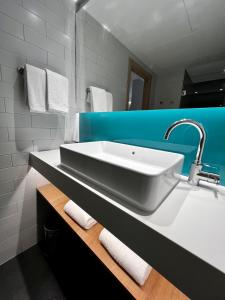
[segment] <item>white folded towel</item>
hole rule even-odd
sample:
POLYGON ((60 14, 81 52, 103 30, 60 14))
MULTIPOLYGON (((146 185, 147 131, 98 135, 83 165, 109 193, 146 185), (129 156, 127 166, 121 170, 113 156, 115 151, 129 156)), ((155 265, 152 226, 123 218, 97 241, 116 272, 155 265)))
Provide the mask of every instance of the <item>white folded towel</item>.
POLYGON ((113 110, 113 97, 111 93, 107 92, 106 91, 107 105, 107 110, 108 112, 112 112, 113 110))
POLYGON ((68 91, 69 87, 67 78, 59 74, 46 69, 47 79, 47 106, 49 111, 54 112, 60 112, 67 113, 69 110, 68 95, 68 91))
POLYGON ((100 241, 103 245, 108 251, 111 255, 122 267, 139 285, 144 285, 144 284, 150 273, 152 269, 153 268, 149 265, 140 257, 124 244, 122 242, 106 229, 103 229, 100 234, 99 239, 100 241))
POLYGON ((81 226, 85 229, 89 229, 97 223, 98 222, 94 219, 88 214, 80 207, 71 200, 69 200, 64 207, 64 211, 75 221, 81 226))
POLYGON ((46 112, 46 74, 45 70, 26 64, 25 67, 25 92, 28 104, 31 112, 38 112, 42 113, 46 112))
POLYGON ((107 102, 106 91, 103 89, 91 86, 90 89, 90 97, 91 111, 96 112, 107 112, 107 102))

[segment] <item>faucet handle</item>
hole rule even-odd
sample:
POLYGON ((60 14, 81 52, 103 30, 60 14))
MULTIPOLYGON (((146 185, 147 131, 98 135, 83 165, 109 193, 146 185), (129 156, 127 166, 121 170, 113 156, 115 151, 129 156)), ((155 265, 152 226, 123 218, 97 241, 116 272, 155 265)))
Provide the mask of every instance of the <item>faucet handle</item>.
POLYGON ((201 171, 197 174, 199 180, 207 181, 208 182, 212 183, 219 184, 220 180, 220 175, 215 173, 212 173, 201 171))
POLYGON ((220 170, 218 166, 214 166, 207 164, 202 164, 202 168, 204 168, 204 171, 200 170, 199 171, 197 175, 200 181, 201 180, 206 181, 212 183, 219 184, 220 180, 219 170, 220 172, 220 170), (205 171, 208 170, 210 171, 205 171))

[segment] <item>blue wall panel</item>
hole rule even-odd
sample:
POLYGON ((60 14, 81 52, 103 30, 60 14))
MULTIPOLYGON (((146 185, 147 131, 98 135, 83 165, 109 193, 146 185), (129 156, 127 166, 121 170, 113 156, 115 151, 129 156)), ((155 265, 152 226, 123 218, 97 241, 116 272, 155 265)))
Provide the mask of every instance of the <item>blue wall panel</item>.
POLYGON ((201 123, 205 128, 207 135, 205 150, 203 154, 203 162, 212 165, 207 170, 221 173, 222 178, 221 183, 225 186, 225 108, 204 108, 200 109, 177 109, 159 110, 137 111, 130 111, 102 113, 82 113, 80 116, 80 136, 81 142, 92 141, 113 141, 146 147, 181 153, 185 155, 185 161, 183 170, 183 174, 187 175, 189 171, 190 165, 195 158, 199 135, 196 129, 187 125, 183 125, 173 131, 169 141, 165 141, 163 137, 166 130, 170 124, 177 120, 185 118, 193 119, 201 123))

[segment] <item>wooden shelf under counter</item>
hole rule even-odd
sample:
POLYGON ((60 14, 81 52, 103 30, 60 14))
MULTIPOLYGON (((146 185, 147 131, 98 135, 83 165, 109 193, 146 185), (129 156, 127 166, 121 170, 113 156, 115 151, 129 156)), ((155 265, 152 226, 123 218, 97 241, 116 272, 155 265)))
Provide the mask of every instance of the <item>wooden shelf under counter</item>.
POLYGON ((135 299, 140 300, 189 300, 186 296, 168 281, 163 277, 155 270, 153 269, 150 274, 149 278, 145 282, 144 286, 140 286, 117 264, 112 258, 101 244, 98 238, 103 226, 99 223, 95 225, 89 230, 85 230, 82 228, 64 212, 63 208, 69 199, 58 189, 52 184, 48 184, 37 189, 37 190, 42 196, 50 205, 57 213, 80 238, 107 268, 127 290, 135 299))

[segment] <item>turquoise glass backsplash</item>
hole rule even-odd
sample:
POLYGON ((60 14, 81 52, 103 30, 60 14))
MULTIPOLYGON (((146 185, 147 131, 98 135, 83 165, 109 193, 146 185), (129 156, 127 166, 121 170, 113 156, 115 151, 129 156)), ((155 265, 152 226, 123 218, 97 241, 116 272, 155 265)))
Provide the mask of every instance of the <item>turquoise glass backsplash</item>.
POLYGON ((169 141, 165 141, 163 137, 166 130, 170 124, 177 120, 185 118, 193 119, 201 123, 204 127, 206 131, 207 137, 202 162, 211 166, 207 167, 207 171, 219 172, 221 176, 221 184, 225 185, 225 108, 202 108, 198 109, 177 109, 159 110, 137 111, 129 111, 101 113, 84 113, 80 114, 80 142, 95 141, 111 141, 146 147, 163 150, 184 154, 185 158, 183 170, 183 174, 187 176, 191 164, 195 157, 199 138, 199 135, 196 129, 187 125, 183 125, 175 129, 172 133, 169 141))

